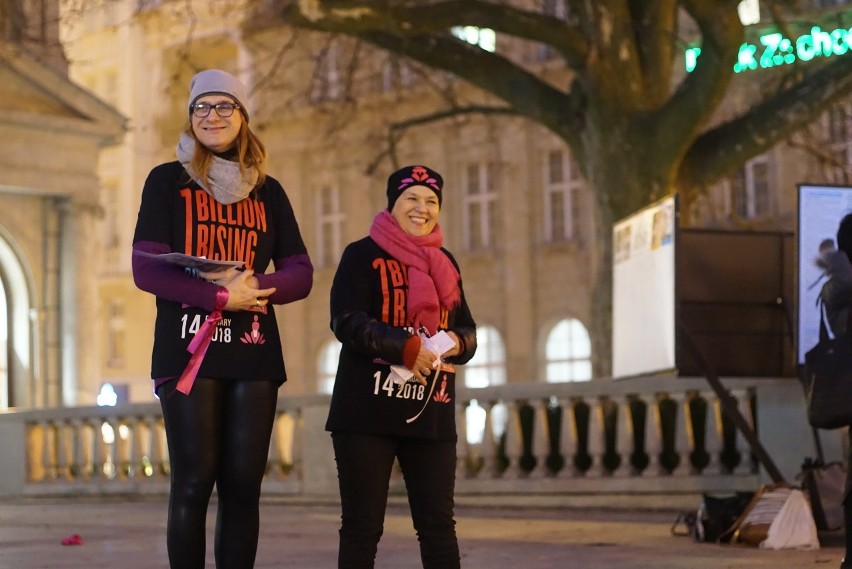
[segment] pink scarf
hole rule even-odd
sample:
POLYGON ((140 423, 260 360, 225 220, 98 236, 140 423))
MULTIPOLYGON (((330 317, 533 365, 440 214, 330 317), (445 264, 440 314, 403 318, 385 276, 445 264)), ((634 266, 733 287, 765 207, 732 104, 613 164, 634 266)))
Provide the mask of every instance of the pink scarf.
POLYGON ((409 291, 408 289, 407 312, 409 323, 416 329, 423 325, 431 334, 437 333, 441 307, 452 309, 460 303, 459 274, 447 255, 440 248, 444 242, 440 226, 436 225, 430 235, 420 236, 409 235, 402 230, 389 211, 383 209, 374 219, 369 233, 371 238, 385 251, 408 267, 409 291))

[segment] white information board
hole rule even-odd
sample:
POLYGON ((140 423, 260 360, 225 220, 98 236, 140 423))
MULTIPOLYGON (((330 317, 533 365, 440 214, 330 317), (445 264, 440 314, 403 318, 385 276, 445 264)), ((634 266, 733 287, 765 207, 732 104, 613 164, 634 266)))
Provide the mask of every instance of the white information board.
POLYGON ((613 229, 613 324, 612 367, 615 378, 675 369, 675 246, 676 196, 669 196, 616 223, 613 229))
POLYGON ((820 291, 826 279, 825 272, 814 263, 818 256, 820 244, 825 240, 830 239, 836 244, 837 227, 844 216, 852 212, 852 187, 844 186, 828 186, 799 184, 798 254, 798 316, 797 363, 804 364, 804 354, 817 343, 819 335, 819 313, 817 303, 820 291))

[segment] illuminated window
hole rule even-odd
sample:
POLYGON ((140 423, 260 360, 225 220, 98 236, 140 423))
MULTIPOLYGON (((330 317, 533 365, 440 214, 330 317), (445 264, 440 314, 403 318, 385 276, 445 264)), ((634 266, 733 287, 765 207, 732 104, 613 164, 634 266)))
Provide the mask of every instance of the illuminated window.
POLYGON ((318 393, 327 394, 332 393, 341 350, 341 343, 335 339, 328 342, 321 350, 318 363, 317 388, 318 393))
POLYGON ((738 6, 738 12, 741 23, 746 26, 756 24, 760 22, 760 9, 759 0, 742 0, 738 6))
POLYGON ((342 211, 340 191, 335 187, 324 186, 316 193, 318 218, 316 223, 317 235, 316 264, 320 267, 327 267, 335 265, 340 257, 342 250, 342 232, 346 214, 342 211))
POLYGON ((759 156, 749 161, 735 173, 731 180, 731 193, 736 215, 743 219, 750 219, 763 217, 771 213, 769 178, 769 160, 764 156, 759 156))
POLYGON ((488 326, 477 327, 477 349, 475 355, 464 367, 464 385, 469 388, 478 388, 505 384, 506 380, 505 361, 505 351, 503 341, 500 334, 495 327, 488 326))
POLYGON ((592 377, 591 350, 591 340, 586 328, 578 319, 567 319, 561 321, 552 329, 547 338, 545 348, 546 369, 545 374, 547 383, 581 381, 589 381, 592 377))
POLYGON ((493 178, 493 165, 485 163, 469 164, 466 170, 464 194, 464 231, 467 249, 472 251, 485 250, 491 247, 495 230, 494 225, 497 215, 497 194, 491 185, 493 178))
POLYGON ((545 240, 552 242, 565 241, 577 238, 579 233, 577 224, 581 217, 579 209, 579 197, 584 184, 578 167, 567 152, 556 150, 548 153, 545 166, 544 219, 545 240))
MULTIPOLYGON (((116 406, 118 402, 118 396, 114 386, 110 383, 103 383, 96 397, 96 404, 99 406, 116 406)), ((114 430, 109 436, 113 437, 114 441, 114 430)))
POLYGON ((312 82, 311 95, 311 101, 316 102, 336 100, 340 98, 342 89, 340 72, 339 67, 339 47, 335 44, 331 44, 318 56, 312 82))
POLYGON ((472 45, 477 46, 486 51, 495 52, 496 48, 496 34, 493 29, 485 28, 481 28, 473 26, 465 26, 461 27, 453 27, 451 31, 454 36, 472 45))

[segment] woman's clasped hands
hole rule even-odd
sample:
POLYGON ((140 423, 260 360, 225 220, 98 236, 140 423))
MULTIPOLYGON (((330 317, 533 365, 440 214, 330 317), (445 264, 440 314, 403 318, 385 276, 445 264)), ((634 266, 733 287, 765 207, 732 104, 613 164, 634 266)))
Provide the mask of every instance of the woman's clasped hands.
POLYGON ((199 276, 210 282, 226 288, 229 294, 224 310, 234 311, 241 310, 246 311, 257 310, 266 306, 269 302, 268 297, 277 290, 273 287, 260 289, 258 280, 254 275, 254 271, 250 269, 243 270, 235 268, 231 268, 226 271, 214 272, 199 272, 199 276))
POLYGON ((426 377, 430 375, 433 369, 437 368, 440 364, 441 358, 451 357, 460 353, 460 341, 457 335, 453 332, 448 332, 449 337, 453 340, 453 347, 439 355, 437 355, 431 351, 423 344, 418 353, 413 369, 411 370, 414 374, 414 379, 422 385, 426 384, 426 377))

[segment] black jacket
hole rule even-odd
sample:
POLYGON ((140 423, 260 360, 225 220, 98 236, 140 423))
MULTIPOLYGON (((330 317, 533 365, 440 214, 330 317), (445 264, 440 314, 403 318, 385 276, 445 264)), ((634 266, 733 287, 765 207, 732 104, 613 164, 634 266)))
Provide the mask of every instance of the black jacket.
MULTIPOLYGON (((464 345, 464 350, 459 356, 448 358, 439 373, 429 374, 425 387, 413 382, 397 384, 390 380, 390 365, 402 365, 403 348, 412 331, 405 325, 408 287, 407 268, 383 250, 371 238, 367 237, 347 246, 342 256, 331 289, 331 328, 342 345, 340 359, 326 428, 330 431, 339 431, 408 436, 437 439, 455 439, 455 364, 467 363, 476 350, 476 327, 462 291, 460 305, 442 314, 440 329, 455 331, 464 345)), ((458 266, 450 253, 444 250, 454 265, 458 266)))
POLYGON ((852 264, 844 251, 835 250, 823 255, 823 263, 830 279, 823 285, 820 295, 822 301, 825 305, 826 315, 834 334, 841 334, 846 331, 848 324, 849 307, 852 302, 852 264))

